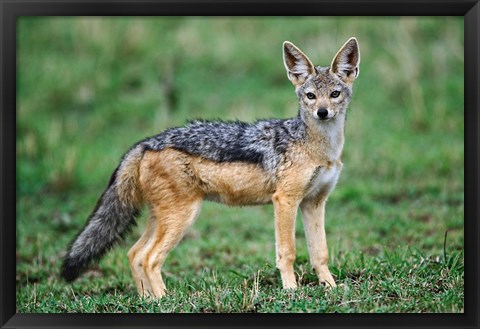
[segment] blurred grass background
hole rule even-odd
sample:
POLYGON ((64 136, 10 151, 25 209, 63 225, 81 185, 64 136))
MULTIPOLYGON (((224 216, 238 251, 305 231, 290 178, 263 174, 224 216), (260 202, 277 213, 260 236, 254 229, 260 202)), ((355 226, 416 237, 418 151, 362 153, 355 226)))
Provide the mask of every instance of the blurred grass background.
MULTIPOLYGON (((17 22, 17 308, 18 312, 115 311, 253 311, 240 297, 239 306, 213 292, 212 300, 189 290, 209 291, 207 281, 224 293, 249 288, 242 280, 253 284, 255 311, 426 312, 463 311, 464 127, 463 102, 463 17, 320 17, 222 18, 180 17, 138 18, 86 17, 82 18, 22 17, 17 22), (282 63, 282 41, 289 40, 302 49, 316 65, 328 66, 339 47, 351 36, 357 36, 361 51, 361 66, 347 120, 343 174, 327 205, 327 233, 334 275, 350 289, 349 293, 320 297, 324 304, 304 304, 307 299, 299 295, 300 304, 276 304, 284 297, 275 268, 272 206, 236 209, 205 202, 199 219, 182 243, 170 255, 165 268, 167 285, 176 297, 153 306, 137 301, 125 253, 139 235, 144 219, 133 233, 84 278, 71 286, 61 283, 57 273, 65 247, 83 225, 123 153, 136 141, 194 118, 254 121, 259 118, 291 117, 297 114, 297 100, 282 63), (412 285, 411 270, 427 269, 418 286, 412 285), (346 303, 346 299, 364 300, 370 295, 372 303, 346 303), (111 301, 128 296, 125 309, 111 301), (399 273, 385 270, 382 264, 388 264, 399 273), (192 298, 194 307, 181 301, 192 298), (59 306, 50 301, 64 300, 59 306)), ((297 224, 297 274, 313 282, 300 220, 297 224)))

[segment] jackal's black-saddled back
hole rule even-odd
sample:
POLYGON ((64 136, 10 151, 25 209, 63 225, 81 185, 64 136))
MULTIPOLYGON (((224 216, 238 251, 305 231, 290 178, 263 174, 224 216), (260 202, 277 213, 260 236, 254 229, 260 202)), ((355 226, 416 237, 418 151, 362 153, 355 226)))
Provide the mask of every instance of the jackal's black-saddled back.
POLYGON ((160 134, 147 139, 140 143, 148 149, 159 151, 168 147, 174 148, 187 153, 197 155, 209 160, 220 162, 229 162, 236 161, 260 164, 265 170, 274 171, 287 147, 292 141, 301 139, 305 133, 305 127, 300 117, 289 119, 278 119, 262 120, 252 123, 236 121, 227 122, 223 121, 205 121, 199 120, 193 121, 183 127, 169 129, 160 134))

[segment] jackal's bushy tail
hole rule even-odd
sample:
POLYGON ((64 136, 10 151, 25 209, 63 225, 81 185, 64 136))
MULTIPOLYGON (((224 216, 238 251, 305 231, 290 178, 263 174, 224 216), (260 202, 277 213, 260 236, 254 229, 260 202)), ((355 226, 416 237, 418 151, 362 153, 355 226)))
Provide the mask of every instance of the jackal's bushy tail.
POLYGON ((64 261, 61 272, 62 277, 69 282, 75 280, 86 268, 92 260, 98 259, 102 256, 118 241, 122 238, 134 222, 135 224, 135 219, 139 214, 142 201, 141 194, 138 189, 139 167, 144 151, 142 145, 137 145, 125 154, 120 164, 114 172, 107 188, 100 198, 85 227, 72 242, 64 261))

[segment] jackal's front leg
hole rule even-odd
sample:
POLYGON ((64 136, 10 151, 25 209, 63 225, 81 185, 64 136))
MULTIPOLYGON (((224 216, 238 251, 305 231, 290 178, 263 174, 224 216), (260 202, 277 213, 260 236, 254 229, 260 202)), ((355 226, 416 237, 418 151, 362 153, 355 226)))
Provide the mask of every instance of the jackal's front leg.
POLYGON ((298 203, 290 198, 281 194, 276 193, 273 197, 274 210, 275 214, 275 227, 276 249, 276 265, 280 272, 283 286, 284 289, 291 289, 297 287, 293 266, 295 259, 295 223, 298 205, 298 203))
POLYGON ((315 202, 310 202, 305 200, 301 204, 302 218, 310 257, 310 261, 318 277, 320 283, 324 283, 330 287, 335 287, 336 285, 334 280, 328 268, 328 251, 326 239, 326 235, 324 226, 325 222, 325 200, 320 201, 319 203, 315 202))

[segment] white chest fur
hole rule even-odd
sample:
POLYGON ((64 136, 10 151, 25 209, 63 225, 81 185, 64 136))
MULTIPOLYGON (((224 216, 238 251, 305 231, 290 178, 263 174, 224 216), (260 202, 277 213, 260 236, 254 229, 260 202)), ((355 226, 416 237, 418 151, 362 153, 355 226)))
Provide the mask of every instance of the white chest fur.
POLYGON ((315 197, 320 194, 324 194, 325 198, 334 188, 338 180, 343 165, 339 160, 337 162, 329 166, 320 166, 316 168, 307 187, 306 192, 306 197, 315 197))

